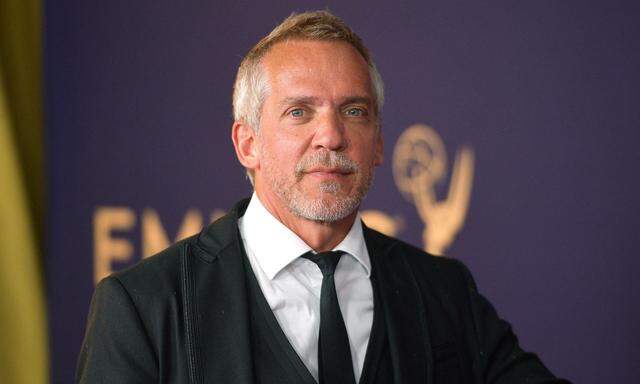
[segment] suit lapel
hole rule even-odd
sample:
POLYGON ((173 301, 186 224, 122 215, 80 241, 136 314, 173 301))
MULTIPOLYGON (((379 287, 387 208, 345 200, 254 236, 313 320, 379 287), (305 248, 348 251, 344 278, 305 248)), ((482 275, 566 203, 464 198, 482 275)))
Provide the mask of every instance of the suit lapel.
POLYGON ((396 243, 368 228, 363 223, 365 239, 372 263, 374 283, 378 284, 386 323, 394 374, 394 380, 395 384, 406 383, 431 383, 432 360, 427 327, 425 309, 415 278, 403 256, 392 251, 396 243))
POLYGON ((212 224, 199 235, 196 242, 190 246, 185 253, 184 294, 185 329, 188 364, 195 373, 190 374, 193 383, 215 382, 247 384, 253 383, 253 364, 252 360, 248 303, 244 272, 240 250, 237 220, 246 207, 247 200, 238 204, 231 213, 212 224))
MULTIPOLYGON (((237 222, 248 204, 248 200, 243 200, 226 216, 212 224, 201 233, 195 242, 187 245, 182 262, 182 284, 184 319, 188 365, 192 371, 189 375, 193 383, 224 382, 243 384, 253 384, 253 365, 251 347, 248 300, 237 222)), ((393 253, 394 242, 363 225, 365 239, 372 263, 374 273, 372 277, 378 286, 386 323, 394 374, 394 382, 398 384, 412 382, 431 383, 432 360, 423 301, 411 270, 402 255, 393 253)))

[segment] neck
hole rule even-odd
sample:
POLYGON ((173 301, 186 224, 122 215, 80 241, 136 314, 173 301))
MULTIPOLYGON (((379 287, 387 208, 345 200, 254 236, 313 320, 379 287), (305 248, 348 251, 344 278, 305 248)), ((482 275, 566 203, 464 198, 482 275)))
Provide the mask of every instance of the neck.
POLYGON ((306 219, 292 213, 289 209, 273 199, 268 196, 256 191, 258 197, 265 208, 276 218, 299 237, 316 252, 323 252, 332 250, 336 246, 345 238, 353 225, 354 221, 357 216, 357 209, 343 219, 331 222, 320 222, 306 219))

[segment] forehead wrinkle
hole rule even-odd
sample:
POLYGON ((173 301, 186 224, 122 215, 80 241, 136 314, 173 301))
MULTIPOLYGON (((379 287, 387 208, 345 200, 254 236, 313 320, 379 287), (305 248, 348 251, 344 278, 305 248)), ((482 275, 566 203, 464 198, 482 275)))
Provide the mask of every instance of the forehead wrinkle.
POLYGON ((330 73, 341 72, 352 66, 361 66, 362 71, 356 77, 362 77, 362 80, 369 79, 368 67, 365 61, 354 48, 343 42, 303 40, 294 40, 277 43, 260 61, 273 71, 272 76, 277 76, 285 67, 291 76, 309 75, 318 74, 315 72, 320 72, 326 74, 330 73), (343 52, 349 56, 349 59, 333 57, 327 57, 327 52, 336 52, 338 51, 343 52))
POLYGON ((375 103, 371 81, 366 63, 353 48, 342 43, 328 42, 302 41, 295 40, 278 43, 262 58, 261 63, 265 74, 272 91, 282 96, 282 100, 276 101, 277 106, 298 102, 313 105, 329 103, 342 106, 350 102, 363 103, 371 106, 375 103))

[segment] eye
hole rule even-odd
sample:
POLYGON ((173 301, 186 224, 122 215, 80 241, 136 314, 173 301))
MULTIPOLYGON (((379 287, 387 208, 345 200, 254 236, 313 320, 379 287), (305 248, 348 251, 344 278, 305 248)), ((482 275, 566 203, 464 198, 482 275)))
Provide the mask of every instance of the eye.
POLYGON ((347 116, 356 117, 366 116, 366 112, 364 109, 355 107, 351 107, 353 108, 348 108, 345 112, 347 116))
POLYGON ((298 108, 291 110, 289 113, 292 117, 297 118, 303 117, 304 115, 304 110, 300 108, 298 108))

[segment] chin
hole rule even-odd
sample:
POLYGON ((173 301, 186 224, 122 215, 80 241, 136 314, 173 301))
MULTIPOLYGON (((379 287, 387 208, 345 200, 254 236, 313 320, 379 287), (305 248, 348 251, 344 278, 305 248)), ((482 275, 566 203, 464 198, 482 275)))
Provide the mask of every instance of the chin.
POLYGON ((335 222, 345 218, 357 210, 361 200, 353 197, 345 196, 337 196, 333 194, 324 193, 325 196, 313 199, 292 199, 289 203, 289 207, 292 212, 298 216, 313 221, 327 223, 335 222))

